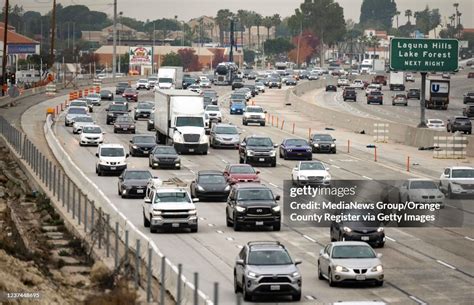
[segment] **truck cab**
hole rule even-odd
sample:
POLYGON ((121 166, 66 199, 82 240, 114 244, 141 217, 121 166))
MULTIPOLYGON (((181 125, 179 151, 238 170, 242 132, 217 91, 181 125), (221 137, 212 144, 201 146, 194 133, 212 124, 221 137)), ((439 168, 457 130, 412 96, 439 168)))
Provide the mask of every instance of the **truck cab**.
POLYGON ((194 233, 198 231, 198 220, 195 202, 200 200, 196 198, 192 199, 188 191, 187 185, 181 181, 175 180, 163 181, 156 178, 151 178, 148 182, 144 201, 142 205, 144 226, 149 227, 151 233, 156 233, 158 229, 189 229, 194 233))

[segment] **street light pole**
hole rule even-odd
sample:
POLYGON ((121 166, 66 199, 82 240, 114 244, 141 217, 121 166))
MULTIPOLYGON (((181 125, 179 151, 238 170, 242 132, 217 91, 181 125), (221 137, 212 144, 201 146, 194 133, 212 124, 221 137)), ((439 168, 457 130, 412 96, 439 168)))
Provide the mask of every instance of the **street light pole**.
POLYGON ((113 51, 112 62, 113 60, 112 67, 112 77, 114 81, 116 77, 116 59, 117 53, 116 55, 117 49, 117 41, 116 37, 117 31, 116 27, 117 13, 117 0, 114 0, 114 6, 113 25, 113 51))
POLYGON ((5 5, 4 29, 3 41, 4 41, 3 45, 2 66, 2 96, 6 95, 5 84, 7 84, 6 75, 7 56, 8 28, 9 4, 9 0, 6 0, 5 5))
MULTIPOLYGON (((118 39, 119 37, 119 50, 121 46, 121 38, 123 31, 123 24, 122 19, 123 11, 119 12, 120 20, 120 22, 122 30, 120 31, 119 32, 118 39)), ((121 53, 119 53, 118 58, 118 73, 121 73, 121 53)))
POLYGON ((300 67, 299 61, 300 49, 300 42, 302 34, 302 20, 300 20, 300 32, 298 37, 297 50, 297 61, 296 59, 298 67, 300 67))

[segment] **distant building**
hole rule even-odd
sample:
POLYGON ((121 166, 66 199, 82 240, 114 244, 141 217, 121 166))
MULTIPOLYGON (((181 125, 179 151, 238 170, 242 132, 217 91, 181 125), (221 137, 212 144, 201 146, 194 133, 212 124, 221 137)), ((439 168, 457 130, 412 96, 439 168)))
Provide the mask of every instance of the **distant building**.
MULTIPOLYGON (((13 67, 17 64, 19 59, 25 59, 29 55, 40 54, 40 43, 37 41, 25 36, 15 32, 15 28, 11 26, 8 26, 7 37, 7 67, 13 67)), ((4 23, 0 23, 0 31, 3 35, 0 35, 0 56, 3 56, 4 36, 3 37, 4 27, 4 23)))
MULTIPOLYGON (((106 44, 108 40, 113 40, 113 25, 106 27, 99 31, 82 31, 81 34, 82 34, 81 38, 86 41, 97 43, 101 45, 106 44)), ((117 36, 117 40, 121 39, 126 40, 136 40, 142 38, 147 34, 141 32, 137 32, 139 31, 120 23, 116 23, 117 36)))

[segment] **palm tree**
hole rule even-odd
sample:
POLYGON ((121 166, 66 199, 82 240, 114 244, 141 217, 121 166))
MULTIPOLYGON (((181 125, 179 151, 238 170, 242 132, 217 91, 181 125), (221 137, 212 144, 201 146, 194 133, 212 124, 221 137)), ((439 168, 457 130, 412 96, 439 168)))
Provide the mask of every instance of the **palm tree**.
POLYGON ((405 12, 405 15, 408 19, 408 24, 412 23, 410 21, 410 19, 413 14, 411 10, 409 9, 408 8, 405 12))
POLYGON ((398 16, 402 13, 400 11, 396 11, 395 15, 396 17, 396 26, 398 30, 399 27, 399 21, 398 16))
POLYGON ((267 16, 262 19, 262 24, 267 30, 267 41, 270 37, 270 30, 273 25, 273 20, 271 16, 267 16))
POLYGON ((255 17, 256 13, 252 11, 249 11, 248 14, 245 19, 244 25, 248 30, 248 48, 251 48, 252 43, 251 40, 251 29, 252 27, 255 23, 255 17))
MULTIPOLYGON (((245 29, 246 20, 248 16, 248 11, 244 10, 238 10, 237 13, 237 18, 239 22, 240 28, 241 41, 242 47, 242 49, 244 44, 243 41, 243 36, 245 29)), ((250 41, 249 44, 250 46, 250 41)))
POLYGON ((233 15, 234 14, 227 9, 220 9, 217 13, 215 20, 219 28, 219 36, 220 44, 223 45, 224 43, 224 31, 227 30, 228 32, 229 22, 230 24, 230 19, 233 15))
POLYGON ((275 39, 276 37, 276 28, 280 25, 282 21, 281 22, 281 18, 279 14, 274 14, 272 17, 273 23, 274 28, 275 26, 274 37, 275 39))
POLYGON ((254 23, 257 28, 257 49, 260 50, 260 27, 262 24, 262 20, 263 18, 261 14, 256 13, 254 16, 254 23))

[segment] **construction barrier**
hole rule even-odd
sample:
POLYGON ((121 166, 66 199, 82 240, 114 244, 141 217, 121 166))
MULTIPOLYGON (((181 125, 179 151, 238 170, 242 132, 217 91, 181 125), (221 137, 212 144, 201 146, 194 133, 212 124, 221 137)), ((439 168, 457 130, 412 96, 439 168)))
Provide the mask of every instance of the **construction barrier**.
POLYGON ((85 90, 84 88, 83 95, 84 97, 88 95, 89 94, 89 90, 86 88, 85 90))
POLYGON ((78 98, 82 98, 83 96, 82 90, 79 90, 78 93, 78 98))
POLYGON ((71 101, 77 99, 78 97, 79 96, 77 91, 73 91, 69 93, 69 101, 71 101))
POLYGON ((46 95, 47 95, 51 96, 56 94, 57 90, 56 88, 56 84, 49 84, 47 85, 46 86, 46 95))
POLYGON ((93 86, 96 87, 100 87, 102 84, 102 80, 100 79, 94 79, 93 82, 93 86))
POLYGON ((466 149, 468 142, 467 137, 463 135, 456 134, 452 136, 434 136, 434 145, 433 158, 444 159, 462 159, 466 158, 466 149))
POLYGON ((374 135, 373 137, 375 142, 380 142, 384 143, 388 142, 389 124, 385 123, 375 123, 373 124, 374 128, 373 133, 374 131, 374 135))

